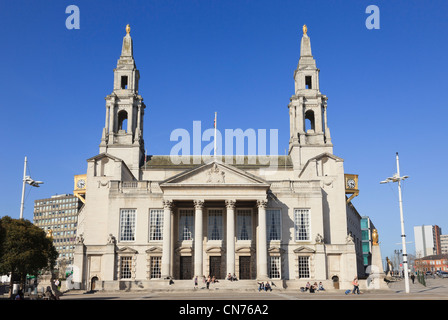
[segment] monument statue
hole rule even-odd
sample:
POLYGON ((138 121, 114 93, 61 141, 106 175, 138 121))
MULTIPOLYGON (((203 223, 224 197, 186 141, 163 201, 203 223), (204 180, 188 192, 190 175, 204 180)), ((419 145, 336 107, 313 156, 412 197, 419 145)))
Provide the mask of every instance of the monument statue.
POLYGON ((378 234, 377 229, 373 229, 372 234, 372 239, 373 245, 378 245, 378 234))

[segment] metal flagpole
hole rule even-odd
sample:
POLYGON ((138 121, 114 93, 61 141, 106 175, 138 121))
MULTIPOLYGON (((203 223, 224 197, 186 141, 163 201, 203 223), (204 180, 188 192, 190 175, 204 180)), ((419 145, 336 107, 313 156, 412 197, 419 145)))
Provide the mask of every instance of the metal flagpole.
POLYGON ((27 158, 25 155, 24 166, 23 180, 22 193, 21 200, 20 215, 20 219, 23 219, 24 201, 25 186, 26 182, 26 172, 27 162, 27 158))

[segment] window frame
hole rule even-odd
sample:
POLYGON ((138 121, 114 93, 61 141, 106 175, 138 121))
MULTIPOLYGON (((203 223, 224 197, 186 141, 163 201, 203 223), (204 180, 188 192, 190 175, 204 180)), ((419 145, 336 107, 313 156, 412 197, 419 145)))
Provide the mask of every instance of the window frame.
POLYGON ((207 208, 207 241, 223 241, 224 237, 224 209, 222 208, 207 208), (220 226, 218 226, 218 230, 220 234, 220 239, 212 239, 211 236, 211 231, 213 231, 209 228, 211 227, 210 223, 211 211, 220 211, 221 215, 220 223, 221 222, 220 226))
POLYGON ((136 240, 137 217, 137 209, 135 208, 121 208, 120 210, 119 223, 119 242, 135 242, 136 240), (133 239, 131 240, 127 239, 123 239, 125 238, 123 227, 124 229, 123 222, 123 212, 126 210, 133 210, 133 239))
POLYGON ((270 208, 266 208, 266 238, 268 242, 273 241, 281 241, 282 239, 282 209, 280 208, 272 207, 268 207, 270 208), (270 215, 269 211, 279 211, 279 223, 277 233, 278 231, 279 237, 278 239, 272 239, 270 238, 270 234, 271 220, 269 216, 270 215))
POLYGON ((164 209, 162 208, 151 208, 153 209, 149 209, 148 224, 149 224, 148 229, 149 227, 148 234, 148 242, 163 241, 163 236, 164 216, 164 209), (160 229, 159 234, 160 232, 159 239, 155 239, 153 238, 157 237, 157 232, 154 231, 157 226, 152 224, 158 221, 157 220, 153 221, 152 216, 153 212, 154 213, 160 217, 160 225, 158 228, 160 229))
POLYGON ((241 242, 249 242, 253 240, 254 223, 253 222, 253 208, 235 208, 236 218, 236 232, 235 237, 236 235, 236 241, 241 242), (240 236, 240 231, 239 216, 239 212, 243 211, 247 211, 246 210, 250 212, 249 214, 250 228, 248 235, 249 235, 248 239, 241 239, 240 236))
POLYGON ((293 215, 294 221, 294 241, 297 242, 310 242, 311 240, 311 209, 309 208, 294 208, 294 217, 293 215), (297 224, 298 220, 296 216, 297 215, 300 210, 302 215, 304 212, 302 211, 306 211, 307 219, 307 227, 306 225, 307 238, 305 239, 301 239, 299 235, 301 231, 297 229, 303 224, 297 224))
POLYGON ((179 208, 178 211, 178 241, 181 242, 188 241, 190 242, 194 240, 195 230, 195 209, 193 208, 179 208), (182 211, 190 211, 191 213, 192 219, 191 230, 189 231, 191 234, 191 239, 185 239, 183 230, 182 232, 181 230, 181 226, 182 218, 181 220, 182 211), (181 236, 182 233, 182 238, 181 236))

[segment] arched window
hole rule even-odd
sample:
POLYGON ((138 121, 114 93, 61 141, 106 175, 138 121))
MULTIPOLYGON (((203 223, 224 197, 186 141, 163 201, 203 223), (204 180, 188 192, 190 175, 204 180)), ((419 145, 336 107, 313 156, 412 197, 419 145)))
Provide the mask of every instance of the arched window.
POLYGON ((126 111, 125 110, 121 110, 118 114, 118 130, 122 130, 126 131, 127 127, 127 123, 128 115, 126 111))
POLYGON ((305 132, 309 132, 307 131, 310 130, 314 131, 315 129, 315 125, 314 112, 311 110, 309 110, 305 112, 305 132))

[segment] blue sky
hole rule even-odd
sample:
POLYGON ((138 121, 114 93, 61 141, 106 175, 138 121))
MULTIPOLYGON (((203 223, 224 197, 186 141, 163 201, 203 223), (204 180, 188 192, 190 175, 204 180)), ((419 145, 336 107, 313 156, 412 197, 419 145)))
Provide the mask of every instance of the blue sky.
POLYGON ((448 133, 445 126, 448 116, 446 94, 448 7, 447 1, 264 1, 205 0, 201 1, 26 1, 0 2, 0 22, 3 33, 0 54, 1 73, 0 84, 3 136, 1 140, 1 197, 0 216, 19 217, 24 156, 28 156, 29 172, 33 178, 46 182, 39 188, 27 187, 24 218, 32 220, 34 200, 73 191, 73 176, 86 172, 86 159, 98 154, 105 113, 104 97, 112 92, 114 68, 119 57, 126 24, 130 23, 136 63, 141 75, 140 92, 147 106, 144 121, 144 137, 148 154, 168 154, 175 143, 170 141, 170 133, 177 128, 192 129, 193 121, 202 121, 203 130, 213 125, 214 111, 218 112, 218 128, 243 129, 279 129, 279 155, 288 147, 289 131, 288 102, 294 91, 293 73, 298 63, 303 24, 307 24, 314 57, 320 70, 320 91, 328 97, 328 120, 334 146, 334 154, 344 159, 345 172, 359 174, 360 195, 352 201, 361 215, 370 216, 379 231, 382 255, 391 257, 394 249, 402 249, 397 185, 379 185, 380 181, 396 173, 395 152, 399 152, 401 174, 411 176, 403 185, 404 216, 409 253, 414 253, 413 225, 440 225, 443 234, 448 232, 447 211, 444 202, 448 177, 446 167, 448 133), (68 30, 64 24, 68 16, 64 10, 73 3, 80 9, 80 30, 68 30), (366 7, 373 4, 380 8, 380 30, 366 29, 366 7))

